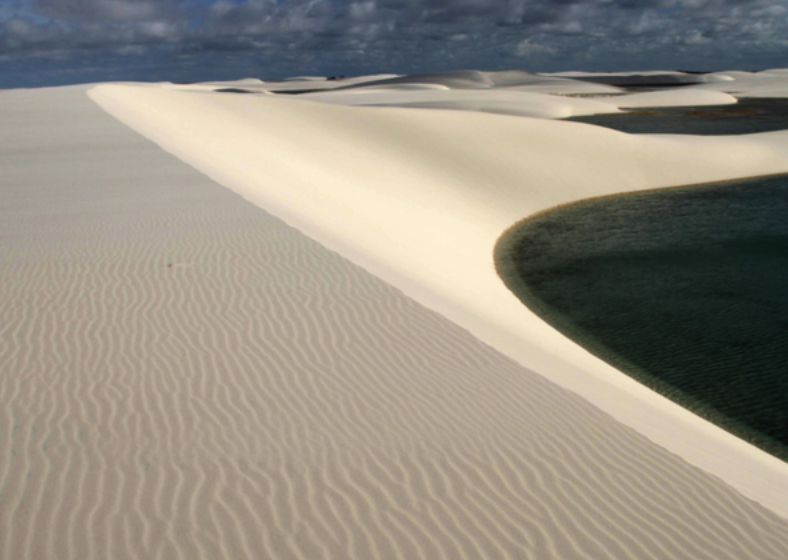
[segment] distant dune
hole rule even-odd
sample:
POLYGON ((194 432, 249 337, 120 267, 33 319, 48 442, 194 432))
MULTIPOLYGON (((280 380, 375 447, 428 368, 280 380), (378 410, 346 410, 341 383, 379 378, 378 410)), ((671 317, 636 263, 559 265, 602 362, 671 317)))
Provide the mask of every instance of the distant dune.
MULTIPOLYGON (((527 214, 592 195, 788 171, 788 132, 722 138, 636 137, 588 125, 550 120, 583 109, 615 112, 636 104, 638 93, 585 99, 566 96, 571 78, 556 80, 562 95, 510 90, 540 81, 536 75, 477 73, 488 87, 453 89, 457 75, 435 77, 416 93, 384 75, 366 96, 406 106, 425 92, 448 105, 439 108, 357 107, 342 92, 283 96, 272 89, 329 83, 320 79, 180 85, 107 85, 0 92, 0 148, 2 152, 0 227, 0 558, 105 559, 141 558, 404 559, 677 559, 782 560, 788 556, 788 467, 656 395, 565 339, 522 306, 496 277, 492 249, 503 230, 527 214), (519 109, 496 115, 507 99, 519 109), (214 91, 236 88, 253 94, 214 91)), ((652 97, 663 103, 736 101, 705 86, 652 97)))

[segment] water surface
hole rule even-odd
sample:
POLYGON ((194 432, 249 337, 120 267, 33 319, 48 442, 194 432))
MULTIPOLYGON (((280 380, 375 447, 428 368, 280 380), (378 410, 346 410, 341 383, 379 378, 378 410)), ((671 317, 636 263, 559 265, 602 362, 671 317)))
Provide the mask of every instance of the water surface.
POLYGON ((733 105, 671 108, 644 108, 616 114, 600 115, 573 118, 569 120, 602 126, 630 133, 676 133, 683 134, 716 135, 744 134, 788 129, 788 99, 745 98, 733 105))
POLYGON ((503 237, 496 250, 497 266, 505 282, 526 305, 562 332, 613 365, 671 399, 784 460, 788 460, 788 178, 781 176, 706 186, 668 189, 583 201, 527 219, 503 237))

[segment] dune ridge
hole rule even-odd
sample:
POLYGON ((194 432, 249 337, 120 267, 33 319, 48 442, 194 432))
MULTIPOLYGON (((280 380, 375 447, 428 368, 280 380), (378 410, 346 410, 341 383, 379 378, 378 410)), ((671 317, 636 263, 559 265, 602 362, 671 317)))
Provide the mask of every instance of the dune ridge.
POLYGON ((468 332, 200 174, 102 112, 79 87, 0 94, 0 149, 13 156, 4 164, 2 226, 5 247, 0 262, 0 415, 0 556, 4 558, 274 558, 279 559, 364 558, 702 559, 783 559, 788 553, 788 522, 619 423, 583 399, 537 375, 472 337, 468 332))
MULTIPOLYGON (((467 70, 407 75, 386 74, 366 76, 329 78, 321 77, 297 77, 292 79, 263 81, 256 79, 185 84, 166 84, 170 88, 185 91, 215 91, 228 88, 241 89, 249 93, 314 95, 319 100, 324 92, 328 101, 362 99, 369 92, 373 96, 386 92, 391 95, 397 92, 420 92, 425 95, 432 91, 440 102, 444 96, 439 93, 447 91, 473 93, 480 98, 488 97, 493 100, 502 93, 524 93, 595 98, 616 107, 616 97, 633 94, 636 99, 648 100, 654 93, 653 106, 708 105, 730 103, 730 98, 708 96, 709 91, 725 93, 738 98, 754 97, 781 98, 788 96, 788 69, 771 69, 758 72, 730 71, 703 73, 696 72, 662 71, 596 73, 588 72, 568 72, 535 74, 520 69, 487 72, 467 70), (639 93, 628 93, 634 88, 639 93), (660 91, 647 91, 654 88, 660 91)), ((454 110, 462 110, 462 103, 453 103, 454 110)))
POLYGON ((527 309, 505 287, 494 270, 493 249, 502 232, 527 215, 583 198, 660 187, 691 184, 788 171, 788 132, 782 131, 744 136, 716 137, 630 135, 582 124, 447 110, 345 107, 288 98, 169 91, 161 87, 103 85, 88 92, 103 108, 191 165, 403 291, 408 296, 449 318, 504 354, 584 398, 658 443, 783 515, 788 515, 788 466, 638 384, 557 333, 527 309))

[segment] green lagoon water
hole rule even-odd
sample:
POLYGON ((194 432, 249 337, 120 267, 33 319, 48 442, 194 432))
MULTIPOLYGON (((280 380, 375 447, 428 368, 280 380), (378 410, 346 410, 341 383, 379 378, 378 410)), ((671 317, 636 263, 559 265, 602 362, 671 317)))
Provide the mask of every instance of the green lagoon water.
POLYGON ((584 201, 530 218, 504 236, 496 249, 497 267, 503 279, 525 304, 561 331, 624 372, 698 414, 784 460, 788 460, 788 177, 781 176, 705 186, 668 189, 584 201))
POLYGON ((656 133, 712 135, 746 134, 788 129, 788 99, 744 98, 734 105, 691 107, 657 108, 644 108, 622 113, 572 118, 568 120, 602 126, 630 133, 656 133))

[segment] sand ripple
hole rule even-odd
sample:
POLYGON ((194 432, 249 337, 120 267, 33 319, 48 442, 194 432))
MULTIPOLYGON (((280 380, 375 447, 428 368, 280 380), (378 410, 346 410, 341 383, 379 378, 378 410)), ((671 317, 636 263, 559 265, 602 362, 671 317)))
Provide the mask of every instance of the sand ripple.
POLYGON ((77 90, 1 94, 0 150, 15 157, 3 162, 0 278, 0 557, 78 559, 133 558, 420 559, 783 559, 788 557, 788 523, 573 396, 482 344, 460 328, 201 175, 111 119, 77 90))

